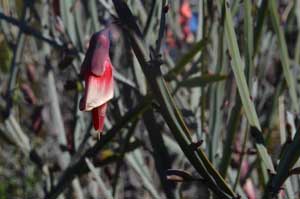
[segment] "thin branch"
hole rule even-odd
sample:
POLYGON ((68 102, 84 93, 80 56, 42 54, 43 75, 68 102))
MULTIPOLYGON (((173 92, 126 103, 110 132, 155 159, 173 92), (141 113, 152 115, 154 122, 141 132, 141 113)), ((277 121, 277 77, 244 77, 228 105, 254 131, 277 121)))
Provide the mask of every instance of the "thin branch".
POLYGON ((158 38, 156 42, 156 51, 155 51, 158 55, 161 47, 162 40, 164 36, 165 27, 166 21, 166 14, 167 10, 166 5, 166 0, 163 0, 162 3, 161 12, 161 16, 159 32, 158 38))
MULTIPOLYGON (((18 27, 24 33, 32 36, 38 39, 47 43, 55 48, 61 48, 66 49, 66 46, 63 44, 61 44, 56 41, 46 37, 41 33, 37 30, 27 24, 23 21, 19 21, 19 20, 13 17, 8 16, 1 12, 0 13, 0 20, 2 20, 6 21, 6 22, 18 27)), ((73 50, 75 49, 71 50, 77 52, 77 50, 73 50)))

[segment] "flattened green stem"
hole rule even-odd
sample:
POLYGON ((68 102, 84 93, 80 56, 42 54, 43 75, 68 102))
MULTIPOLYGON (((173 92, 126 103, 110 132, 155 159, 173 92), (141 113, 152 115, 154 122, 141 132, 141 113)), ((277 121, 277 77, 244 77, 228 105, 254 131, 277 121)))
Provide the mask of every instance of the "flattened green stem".
POLYGON ((249 0, 244 0, 243 4, 245 13, 244 14, 244 31, 245 37, 244 42, 246 47, 245 54, 245 61, 246 71, 245 71, 247 82, 249 86, 249 87, 251 91, 252 86, 252 82, 251 79, 253 75, 253 26, 251 10, 252 10, 251 1, 249 0))
POLYGON ((255 144, 258 151, 260 157, 263 161, 265 165, 271 172, 275 172, 273 164, 271 159, 264 145, 263 141, 263 137, 261 133, 261 127, 255 109, 253 102, 251 100, 245 76, 243 70, 243 65, 240 54, 237 42, 236 33, 235 35, 234 29, 231 12, 228 6, 228 3, 225 3, 225 32, 228 45, 228 49, 232 59, 232 68, 236 81, 241 100, 244 110, 246 116, 249 122, 250 126, 256 128, 254 139, 255 137, 255 144))
MULTIPOLYGON (((160 70, 160 65, 161 63, 157 60, 153 60, 148 63, 149 58, 143 43, 140 39, 132 30, 127 28, 126 20, 123 20, 123 24, 126 29, 124 32, 131 42, 131 45, 136 56, 149 83, 155 97, 155 98, 160 104, 161 113, 178 143, 186 156, 194 167, 199 173, 207 182, 208 187, 218 196, 221 198, 232 198, 236 197, 236 195, 227 184, 225 181, 209 161, 203 151, 194 147, 189 130, 188 129, 169 91, 160 70)), ((131 12, 123 4, 125 14, 131 12)), ((124 3, 114 1, 115 6, 119 6, 124 3)))
POLYGON ((156 52, 158 53, 160 50, 162 41, 164 34, 166 19, 166 11, 165 13, 166 0, 162 0, 161 10, 160 25, 158 38, 156 44, 156 52))
POLYGON ((278 41, 279 49, 280 53, 280 57, 282 64, 283 68, 284 76, 286 80, 289 91, 290 96, 292 101, 292 105, 295 112, 299 114, 299 107, 296 89, 295 84, 295 80, 293 77, 290 67, 290 62, 286 41, 285 39, 283 30, 280 24, 279 17, 277 10, 276 1, 272 0, 271 0, 269 1, 268 2, 268 6, 272 23, 274 30, 275 30, 278 41))
POLYGON ((132 48, 135 53, 148 81, 156 99, 160 103, 161 113, 163 116, 175 138, 186 156, 194 167, 199 173, 203 177, 207 180, 207 184, 210 189, 217 195, 222 198, 232 198, 236 197, 236 195, 225 181, 209 161, 204 153, 201 149, 193 149, 193 144, 191 140, 191 136, 189 131, 169 91, 160 71, 159 64, 154 61, 149 63, 145 60, 149 60, 142 42, 132 31, 126 29, 126 35, 131 41, 132 48))
POLYGON ((230 117, 227 129, 228 129, 227 136, 225 141, 223 150, 223 154, 220 165, 220 171, 221 175, 225 178, 227 174, 227 171, 230 165, 231 158, 232 152, 232 147, 233 141, 235 137, 237 130, 238 124, 240 120, 241 113, 241 109, 242 105, 240 100, 238 96, 236 102, 236 103, 232 110, 230 114, 230 117))
POLYGON ((268 0, 263 0, 260 7, 258 11, 258 16, 256 22, 256 24, 254 32, 254 47, 253 52, 255 55, 258 50, 259 45, 261 37, 261 35, 263 31, 263 26, 264 22, 267 12, 268 4, 268 0))
POLYGON ((226 4, 225 30, 228 45, 228 49, 230 53, 232 60, 232 68, 237 83, 238 89, 245 112, 250 124, 255 127, 259 130, 261 130, 261 129, 256 112, 254 106, 253 102, 251 100, 248 87, 247 84, 243 70, 243 63, 242 63, 240 54, 237 42, 236 33, 235 35, 232 18, 230 10, 226 4))

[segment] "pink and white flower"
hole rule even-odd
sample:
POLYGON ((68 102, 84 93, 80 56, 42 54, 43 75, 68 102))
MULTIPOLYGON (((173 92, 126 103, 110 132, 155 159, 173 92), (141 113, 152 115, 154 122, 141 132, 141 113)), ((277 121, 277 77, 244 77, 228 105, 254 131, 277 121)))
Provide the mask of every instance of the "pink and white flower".
POLYGON ((93 123, 95 130, 102 132, 104 125, 104 120, 106 115, 107 103, 109 100, 113 98, 113 91, 114 87, 113 76, 113 67, 109 55, 109 49, 110 45, 109 34, 110 30, 108 28, 96 33, 92 37, 84 60, 81 67, 81 74, 84 78, 85 82, 85 86, 84 95, 80 102, 80 110, 85 111, 92 111, 93 123))

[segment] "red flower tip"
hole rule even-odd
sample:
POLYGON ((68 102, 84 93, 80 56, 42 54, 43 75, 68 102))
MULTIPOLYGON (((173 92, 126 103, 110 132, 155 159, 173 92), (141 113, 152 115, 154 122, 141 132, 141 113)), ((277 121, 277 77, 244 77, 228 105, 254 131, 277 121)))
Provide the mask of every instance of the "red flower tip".
POLYGON ((92 111, 93 121, 93 125, 95 130, 101 132, 103 131, 104 123, 105 116, 107 107, 107 103, 104 104, 98 107, 93 109, 92 111))

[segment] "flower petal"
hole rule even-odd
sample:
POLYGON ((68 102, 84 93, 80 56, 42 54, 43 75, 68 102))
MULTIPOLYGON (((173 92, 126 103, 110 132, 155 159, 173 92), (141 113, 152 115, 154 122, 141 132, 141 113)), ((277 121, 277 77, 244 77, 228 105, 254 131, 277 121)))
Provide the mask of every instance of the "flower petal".
POLYGON ((96 131, 100 131, 101 132, 103 131, 105 116, 106 115, 107 103, 104 104, 98 107, 93 109, 92 111, 93 125, 96 131))
POLYGON ((81 66, 80 74, 83 76, 87 75, 86 74, 90 69, 91 62, 93 55, 94 50, 96 46, 97 37, 97 33, 93 34, 90 40, 88 48, 86 52, 85 57, 81 66))
POLYGON ((97 36, 95 48, 94 49, 92 58, 91 63, 91 72, 98 76, 102 75, 105 69, 105 61, 106 63, 109 59, 109 48, 110 44, 109 37, 109 32, 107 31, 104 31, 100 32, 98 36, 97 36))
POLYGON ((112 98, 113 98, 113 83, 112 66, 109 60, 105 63, 105 68, 104 72, 101 76, 97 76, 92 73, 90 73, 86 74, 85 79, 85 91, 84 96, 80 103, 80 110, 89 111, 97 107, 102 105, 108 101, 112 98))

